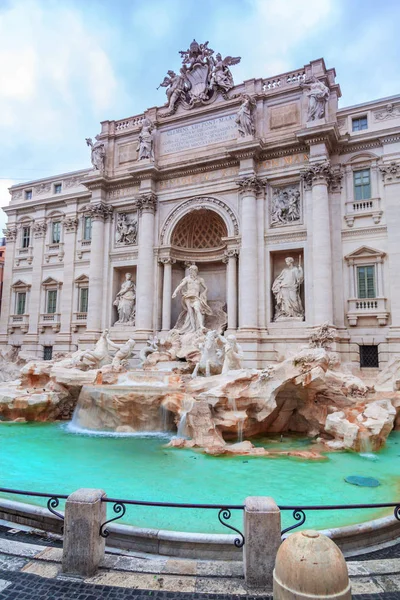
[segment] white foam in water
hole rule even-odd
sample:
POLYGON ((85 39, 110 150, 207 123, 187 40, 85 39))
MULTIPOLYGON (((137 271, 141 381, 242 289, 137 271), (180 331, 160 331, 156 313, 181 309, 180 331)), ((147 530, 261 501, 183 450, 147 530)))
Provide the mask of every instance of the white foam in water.
POLYGON ((129 432, 98 431, 83 428, 77 425, 76 425, 71 421, 66 424, 62 424, 60 427, 69 433, 81 435, 93 436, 98 437, 113 437, 118 438, 127 437, 146 438, 153 437, 158 438, 171 439, 172 435, 167 432, 159 431, 151 431, 129 432))
POLYGON ((375 461, 380 459, 379 458, 377 455, 376 455, 372 453, 360 453, 359 456, 367 459, 375 461))

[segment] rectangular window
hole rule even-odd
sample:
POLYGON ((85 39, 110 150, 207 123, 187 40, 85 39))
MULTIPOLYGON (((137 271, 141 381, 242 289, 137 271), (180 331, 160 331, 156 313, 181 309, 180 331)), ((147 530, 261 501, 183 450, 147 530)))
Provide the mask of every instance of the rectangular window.
POLYGON ((28 200, 32 199, 32 190, 25 190, 25 199, 28 200))
POLYGON ((368 266, 363 266, 357 267, 358 296, 359 299, 366 298, 376 298, 375 279, 375 265, 370 265, 368 266))
POLYGON ((368 129, 368 125, 367 116, 361 116, 363 117, 353 118, 352 121, 352 130, 355 131, 359 131, 363 130, 368 129))
POLYGON ((30 227, 23 227, 22 230, 22 248, 28 248, 30 244, 30 227))
POLYGON ((355 200, 361 200, 370 199, 371 197, 370 169, 363 169, 365 170, 354 171, 353 175, 354 181, 354 196, 355 200))
POLYGON ((379 368, 379 364, 378 345, 360 345, 360 368, 379 368))
POLYGON ((80 288, 79 305, 79 312, 86 313, 88 312, 88 288, 80 288))
POLYGON ((44 346, 43 353, 43 359, 46 360, 52 360, 53 348, 52 346, 44 346))
POLYGON ((57 307, 57 290, 49 290, 47 294, 47 312, 48 314, 52 314, 56 313, 57 307))
POLYGON ((17 315, 21 315, 25 314, 26 300, 26 293, 24 292, 21 292, 17 293, 17 300, 16 313, 17 315))
POLYGON ((59 222, 53 222, 52 225, 52 243, 59 243, 61 238, 61 222, 57 221, 59 222))
POLYGON ((92 228, 92 221, 91 217, 87 216, 85 217, 84 218, 84 225, 83 238, 86 242, 87 241, 91 240, 92 228))
POLYGON ((54 184, 54 193, 56 194, 60 194, 62 190, 62 184, 54 184))

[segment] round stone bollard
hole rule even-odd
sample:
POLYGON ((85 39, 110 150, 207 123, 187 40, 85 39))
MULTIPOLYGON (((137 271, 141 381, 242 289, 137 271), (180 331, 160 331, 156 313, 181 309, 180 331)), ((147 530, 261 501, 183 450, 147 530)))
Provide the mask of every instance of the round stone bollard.
POLYGON ((310 599, 351 600, 351 592, 347 566, 342 552, 331 539, 317 531, 309 530, 295 533, 291 535, 283 542, 278 551, 273 576, 273 600, 306 600, 310 599))

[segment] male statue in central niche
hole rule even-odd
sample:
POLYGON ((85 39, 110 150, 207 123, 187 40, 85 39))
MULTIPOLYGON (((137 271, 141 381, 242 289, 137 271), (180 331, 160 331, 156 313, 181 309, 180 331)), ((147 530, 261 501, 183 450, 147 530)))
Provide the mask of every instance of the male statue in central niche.
POLYGON ((299 255, 299 261, 298 266, 294 266, 294 259, 288 256, 285 260, 287 267, 283 269, 279 276, 275 280, 272 286, 272 291, 275 297, 275 321, 288 320, 292 319, 299 320, 303 320, 304 316, 304 311, 300 295, 300 286, 304 279, 303 270, 301 266, 301 258, 299 255))
MULTIPOLYGON (((181 333, 195 332, 204 329, 204 316, 214 314, 207 303, 207 288, 203 279, 198 274, 198 267, 192 264, 189 268, 189 275, 185 277, 177 287, 172 295, 172 299, 176 297, 179 291, 182 291, 182 302, 183 310, 186 314, 183 324, 180 327, 177 323, 176 329, 181 333)), ((178 323, 182 320, 178 317, 178 323)))

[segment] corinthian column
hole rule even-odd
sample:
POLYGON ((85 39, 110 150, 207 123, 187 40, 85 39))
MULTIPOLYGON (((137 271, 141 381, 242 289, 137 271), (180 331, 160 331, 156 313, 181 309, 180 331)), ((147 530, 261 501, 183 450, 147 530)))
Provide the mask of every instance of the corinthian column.
POLYGON ((256 199, 257 193, 261 192, 264 185, 263 181, 255 176, 247 176, 237 181, 242 198, 241 213, 241 242, 239 266, 239 327, 242 329, 257 329, 258 325, 258 265, 257 204, 256 199))
POLYGON ((312 189, 312 250, 314 307, 312 319, 306 313, 306 320, 311 320, 315 326, 326 322, 333 323, 333 289, 332 264, 331 231, 328 188, 337 186, 341 176, 333 169, 328 160, 318 163, 312 164, 300 173, 306 188, 312 189))
POLYGON ((136 295, 136 329, 149 332, 153 330, 154 285, 154 216, 157 204, 157 198, 154 193, 151 192, 140 195, 138 199, 139 223, 139 234, 138 265, 136 295))
POLYGON ((227 287, 227 303, 228 325, 227 323, 228 330, 237 330, 237 263, 238 249, 227 249, 224 254, 223 262, 227 264, 227 271, 226 275, 227 287))
POLYGON ((171 328, 171 308, 172 286, 172 266, 176 261, 168 257, 160 258, 160 262, 164 265, 163 272, 163 286, 162 309, 162 331, 169 331, 171 328))
POLYGON ((107 220, 112 218, 113 208, 101 202, 90 204, 88 212, 92 220, 92 232, 89 275, 89 294, 87 324, 87 333, 96 335, 101 331, 102 323, 101 319, 103 302, 103 281, 104 259, 104 225, 107 220))

